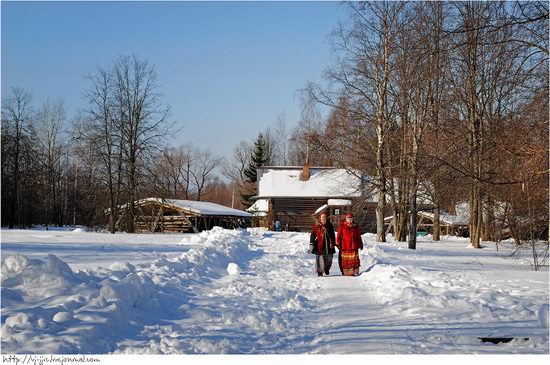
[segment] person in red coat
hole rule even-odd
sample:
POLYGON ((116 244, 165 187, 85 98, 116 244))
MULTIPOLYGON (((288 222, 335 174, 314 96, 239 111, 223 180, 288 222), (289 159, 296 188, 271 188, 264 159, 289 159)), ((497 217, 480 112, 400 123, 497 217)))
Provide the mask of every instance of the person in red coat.
POLYGON ((345 215, 345 221, 342 221, 338 229, 337 242, 337 246, 339 250, 339 255, 338 259, 341 272, 345 276, 355 276, 359 274, 360 261, 358 251, 363 249, 363 244, 361 235, 358 226, 354 222, 353 214, 350 212, 345 215))
POLYGON ((310 237, 310 253, 316 254, 316 269, 318 276, 323 276, 323 273, 328 276, 332 264, 333 256, 335 252, 335 234, 334 227, 331 222, 327 220, 327 212, 322 212, 319 217, 319 221, 313 225, 310 237))

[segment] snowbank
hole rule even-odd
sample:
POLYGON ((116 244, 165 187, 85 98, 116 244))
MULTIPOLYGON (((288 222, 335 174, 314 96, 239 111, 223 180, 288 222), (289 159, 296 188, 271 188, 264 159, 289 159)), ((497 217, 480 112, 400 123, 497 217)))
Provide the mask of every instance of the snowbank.
POLYGON ((314 255, 308 254, 309 233, 271 232, 264 229, 233 230, 215 229, 198 234, 170 235, 128 235, 62 234, 22 232, 12 234, 10 253, 26 253, 6 255, 4 243, 1 270, 2 294, 2 350, 7 353, 103 353, 162 354, 229 353, 248 354, 271 353, 393 353, 548 353, 548 272, 535 272, 509 256, 512 250, 501 244, 498 252, 488 244, 483 250, 467 249, 467 240, 449 237, 434 243, 429 236, 420 238, 416 250, 408 250, 405 242, 376 243, 376 235, 364 234, 365 249, 360 252, 362 274, 358 277, 342 277, 338 271, 336 255, 329 277, 316 277, 314 255), (84 258, 74 258, 82 249, 95 251, 95 255, 105 257, 99 264, 76 270, 74 263, 84 258), (511 337, 520 339, 498 345, 481 343, 478 337, 511 337), (54 252, 62 252, 64 258, 43 254, 52 248, 51 242, 64 241, 54 252), (138 261, 126 262, 126 252, 142 258, 138 261))
POLYGON ((2 347, 4 352, 25 353, 104 353, 114 351, 117 342, 135 332, 135 328, 140 323, 184 314, 185 308, 184 304, 192 295, 191 291, 196 283, 204 283, 223 275, 229 263, 243 262, 249 253, 246 237, 250 234, 244 230, 225 230, 217 227, 212 230, 193 236, 191 240, 202 245, 172 259, 162 258, 146 264, 133 265, 126 263, 114 263, 107 268, 75 272, 65 263, 52 254, 44 260, 31 260, 21 254, 4 258, 1 265, 2 283, 2 312, 4 320, 2 326, 2 347))
MULTIPOLYGON (((439 268, 436 263, 434 268, 426 268, 425 264, 419 265, 406 264, 405 258, 411 259, 413 264, 422 253, 421 251, 387 247, 383 248, 375 242, 375 236, 368 234, 363 236, 367 249, 361 258, 364 271, 360 278, 363 282, 363 286, 372 301, 382 306, 395 316, 405 316, 409 318, 439 318, 443 321, 474 322, 514 323, 520 318, 526 318, 532 321, 538 319, 542 327, 548 323, 548 305, 540 307, 537 301, 526 301, 522 292, 514 286, 508 287, 507 283, 516 280, 491 280, 487 278, 481 278, 475 270, 456 270, 439 268), (400 261, 395 261, 394 252, 399 252, 402 257, 400 261)), ((517 337, 517 331, 514 327, 498 326, 489 326, 479 332, 478 336, 497 337, 517 337)), ((465 263, 466 265, 484 265, 476 259, 465 263)), ((462 238, 454 238, 458 245, 462 244, 462 238)), ((541 301, 549 293, 540 292, 541 301)), ((463 249, 470 251, 468 246, 463 249)), ((479 252, 474 250, 473 255, 479 252)), ((427 242, 432 240, 428 237, 427 242)))
POLYGON ((549 328, 549 305, 547 304, 543 304, 540 308, 538 312, 538 317, 540 326, 544 328, 549 328))

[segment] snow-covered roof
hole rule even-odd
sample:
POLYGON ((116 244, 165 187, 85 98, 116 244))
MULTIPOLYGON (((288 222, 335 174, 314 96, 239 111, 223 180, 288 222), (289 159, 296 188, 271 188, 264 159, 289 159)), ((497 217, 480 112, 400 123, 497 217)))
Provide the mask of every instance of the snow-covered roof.
POLYGON ((361 174, 358 172, 354 174, 344 169, 328 168, 318 168, 312 167, 310 170, 310 178, 305 181, 300 180, 300 175, 303 168, 267 168, 259 169, 258 197, 343 197, 360 197, 362 194, 361 174))
MULTIPOLYGON (((469 225, 469 218, 470 216, 468 203, 461 203, 455 206, 456 214, 440 213, 439 218, 440 222, 456 226, 464 226, 469 225)), ((429 212, 419 211, 418 214, 434 219, 434 214, 429 212)), ((387 222, 393 220, 393 216, 389 216, 383 219, 387 222)))
POLYGON ((321 212, 327 209, 328 208, 328 204, 325 204, 323 205, 316 210, 314 214, 316 215, 321 212))
POLYGON ((267 216, 268 212, 268 200, 266 199, 257 199, 252 206, 247 209, 246 210, 255 216, 267 216))
POLYGON ((327 203, 329 207, 330 206, 350 206, 352 205, 352 201, 351 200, 343 199, 328 199, 327 203))
POLYGON ((343 199, 328 199, 326 204, 323 205, 316 210, 314 214, 316 215, 321 212, 327 209, 331 206, 349 206, 353 205, 351 200, 343 199))
MULTIPOLYGON (((456 226, 465 225, 469 225, 469 214, 468 216, 458 215, 454 215, 446 213, 440 213, 439 218, 440 222, 452 225, 458 225, 456 226)), ((418 213, 426 216, 432 219, 434 218, 434 214, 433 213, 425 212, 420 212, 418 213)))
POLYGON ((169 205, 199 214, 205 216, 229 216, 252 217, 252 214, 240 210, 227 207, 218 204, 207 202, 186 200, 151 198, 138 200, 137 204, 142 204, 149 201, 152 201, 169 205))
MULTIPOLYGON (((469 225, 470 214, 469 205, 466 201, 455 205, 456 214, 451 214, 444 212, 440 214, 440 221, 448 224, 457 225, 469 225)), ((431 213, 423 212, 421 213, 433 219, 434 215, 431 213)))

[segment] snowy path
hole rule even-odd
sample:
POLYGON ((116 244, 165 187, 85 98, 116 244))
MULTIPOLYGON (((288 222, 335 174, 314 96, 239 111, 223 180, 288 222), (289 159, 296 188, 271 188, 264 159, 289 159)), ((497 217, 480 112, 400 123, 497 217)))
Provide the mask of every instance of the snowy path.
POLYGON ((310 294, 317 285, 311 274, 310 263, 302 264, 296 259, 296 255, 303 255, 306 247, 303 243, 304 234, 285 234, 283 239, 278 238, 276 233, 267 233, 259 232, 247 237, 251 251, 250 260, 238 262, 242 270, 240 275, 236 276, 225 275, 213 280, 209 285, 198 288, 193 292, 194 296, 183 306, 186 313, 185 318, 175 320, 169 325, 163 328, 153 327, 146 329, 143 334, 145 340, 141 343, 122 343, 119 351, 128 353, 296 353, 298 344, 310 342, 311 338, 307 331, 312 304, 303 294, 310 294))
MULTIPOLYGON (((526 287, 520 279, 500 281, 510 288, 499 289, 499 279, 493 284, 486 276, 484 285, 477 283, 480 279, 477 272, 473 276, 462 270, 449 273, 442 269, 450 263, 433 263, 434 252, 427 250, 426 256, 389 246, 387 252, 373 242, 363 256, 362 276, 358 278, 340 276, 335 258, 330 277, 317 278, 313 271, 313 256, 306 254, 308 235, 296 233, 264 233, 250 236, 250 246, 260 256, 247 263, 240 276, 225 276, 205 287, 191 304, 201 308, 187 319, 176 322, 180 329, 157 332, 158 342, 147 347, 146 352, 302 353, 520 353, 547 352, 548 331, 539 327, 536 315, 537 305, 527 308, 520 297, 525 288, 530 290, 529 296, 549 297, 543 281, 538 289, 526 287), (531 341, 497 345, 482 344, 478 337, 530 337, 531 341), (415 267, 399 267, 390 263, 389 258, 397 252, 401 254, 400 260, 416 263, 415 267), (190 348, 185 333, 187 328, 195 328, 195 346, 190 348), (516 320, 524 316, 530 320, 516 320), (197 324, 197 317, 205 321, 197 324)), ((470 258, 468 253, 459 257, 454 266, 478 264, 477 258, 470 258)), ((475 265, 475 272, 482 266, 497 267, 493 261, 475 265)))
MULTIPOLYGON (((506 258, 507 251, 498 253, 491 247, 480 250, 468 249, 466 240, 454 238, 439 243, 421 242, 417 251, 406 250, 403 244, 376 244, 371 235, 364 235, 366 249, 361 252, 362 274, 358 277, 340 277, 336 257, 329 277, 318 278, 314 272, 314 257, 307 253, 308 235, 303 233, 276 233, 259 230, 237 231, 215 229, 198 235, 179 236, 177 245, 169 245, 175 236, 159 237, 166 250, 157 260, 146 262, 137 253, 133 265, 113 257, 108 268, 90 268, 90 262, 75 262, 71 268, 53 256, 44 261, 37 259, 42 256, 31 251, 33 259, 17 256, 7 257, 2 246, 2 352, 75 353, 262 353, 283 354, 320 353, 324 354, 367 353, 548 353, 548 329, 539 325, 536 312, 548 299, 548 272, 533 272, 519 261, 506 258), (530 338, 497 345, 481 343, 478 337, 499 337, 530 338), (238 264, 241 272, 237 275, 229 275, 226 269, 229 262, 238 264), (86 271, 72 271, 78 266, 86 266, 86 271)), ((9 254, 17 253, 18 245, 15 239, 9 245, 9 254)), ((71 242, 78 247, 79 240, 74 237, 71 242)), ((23 239, 20 248, 28 247, 23 239)))
POLYGON ((409 251, 387 243, 383 248, 371 240, 366 254, 361 257, 366 266, 360 278, 340 278, 323 282, 323 288, 327 295, 326 302, 336 303, 326 312, 331 318, 327 325, 327 342, 318 351, 324 353, 524 353, 540 352, 548 353, 548 329, 540 327, 537 318, 537 309, 548 300, 548 273, 531 273, 542 281, 521 280, 522 271, 516 272, 516 278, 509 280, 499 278, 503 274, 486 269, 505 265, 510 266, 511 262, 492 253, 490 260, 473 270, 449 270, 451 266, 470 265, 473 256, 487 254, 464 247, 465 253, 456 255, 453 264, 448 262, 445 253, 428 250, 409 251), (510 337, 519 338, 530 337, 529 341, 515 341, 508 344, 482 344, 478 337, 510 337), (404 264, 414 262, 414 267, 404 264))

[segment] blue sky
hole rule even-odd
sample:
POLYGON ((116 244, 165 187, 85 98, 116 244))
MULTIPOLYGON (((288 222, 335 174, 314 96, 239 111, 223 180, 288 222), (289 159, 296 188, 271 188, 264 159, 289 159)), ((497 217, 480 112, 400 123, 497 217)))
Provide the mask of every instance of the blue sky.
POLYGON ((285 111, 289 128, 295 126, 299 117, 299 102, 294 93, 308 81, 318 81, 330 60, 330 43, 327 36, 345 16, 344 7, 332 2, 32 2, 2 2, 2 49, 1 58, 3 95, 13 86, 22 87, 32 93, 37 106, 48 98, 64 97, 70 116, 85 105, 84 92, 89 84, 84 77, 100 66, 109 66, 119 55, 136 53, 156 66, 163 99, 172 109, 172 118, 182 130, 171 143, 176 145, 192 142, 196 147, 207 148, 220 156, 230 156, 235 145, 242 140, 253 141, 259 132, 275 121, 278 113, 285 111))

